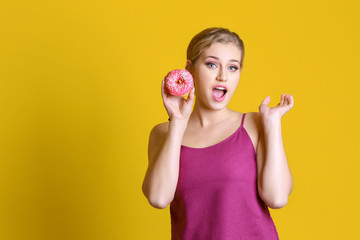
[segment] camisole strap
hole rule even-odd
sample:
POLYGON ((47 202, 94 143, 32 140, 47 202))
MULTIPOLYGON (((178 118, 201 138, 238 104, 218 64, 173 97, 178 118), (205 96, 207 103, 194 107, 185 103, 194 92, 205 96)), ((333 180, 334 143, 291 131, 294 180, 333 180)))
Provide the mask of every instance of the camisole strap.
POLYGON ((241 126, 239 127, 243 127, 243 125, 246 113, 243 113, 242 117, 241 126))

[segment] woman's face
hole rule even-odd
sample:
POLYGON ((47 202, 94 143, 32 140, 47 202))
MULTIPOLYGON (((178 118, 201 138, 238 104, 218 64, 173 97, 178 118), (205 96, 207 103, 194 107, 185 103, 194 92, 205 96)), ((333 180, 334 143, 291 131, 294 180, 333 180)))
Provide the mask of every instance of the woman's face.
POLYGON ((241 52, 240 48, 233 43, 214 43, 208 47, 205 48, 195 64, 193 74, 197 100, 204 107, 212 109, 222 109, 228 104, 237 87, 240 77, 240 62, 241 52))

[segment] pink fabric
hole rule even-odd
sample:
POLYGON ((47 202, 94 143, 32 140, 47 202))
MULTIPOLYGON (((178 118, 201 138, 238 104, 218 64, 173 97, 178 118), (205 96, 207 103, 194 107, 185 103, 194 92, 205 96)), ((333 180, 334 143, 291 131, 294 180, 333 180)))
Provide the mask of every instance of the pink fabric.
POLYGON ((257 189, 256 153, 251 140, 243 125, 245 114, 243 114, 240 127, 231 136, 219 143, 205 148, 194 148, 181 146, 179 178, 174 199, 170 205, 172 240, 274 240, 278 240, 278 234, 268 208, 258 194, 257 189))

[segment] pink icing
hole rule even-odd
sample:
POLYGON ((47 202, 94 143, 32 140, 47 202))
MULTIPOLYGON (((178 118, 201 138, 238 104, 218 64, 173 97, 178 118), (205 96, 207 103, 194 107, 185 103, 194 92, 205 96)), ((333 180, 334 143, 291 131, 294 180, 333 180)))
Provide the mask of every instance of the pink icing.
POLYGON ((193 87, 193 78, 191 74, 185 69, 175 69, 168 74, 165 80, 165 85, 169 93, 172 95, 178 96, 183 95, 190 91, 193 87))

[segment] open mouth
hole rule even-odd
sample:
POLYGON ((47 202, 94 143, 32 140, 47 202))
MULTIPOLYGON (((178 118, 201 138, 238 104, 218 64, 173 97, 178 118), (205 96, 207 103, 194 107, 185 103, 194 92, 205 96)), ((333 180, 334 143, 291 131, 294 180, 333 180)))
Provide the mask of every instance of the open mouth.
POLYGON ((226 87, 222 86, 217 86, 212 89, 212 94, 214 98, 216 101, 220 101, 224 100, 227 92, 228 91, 226 87))

